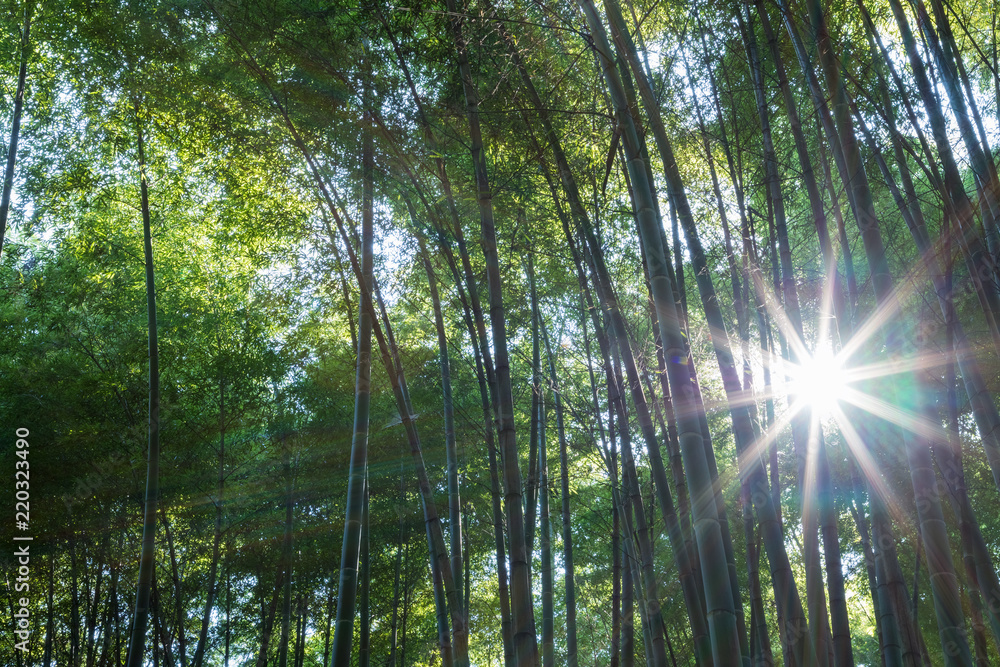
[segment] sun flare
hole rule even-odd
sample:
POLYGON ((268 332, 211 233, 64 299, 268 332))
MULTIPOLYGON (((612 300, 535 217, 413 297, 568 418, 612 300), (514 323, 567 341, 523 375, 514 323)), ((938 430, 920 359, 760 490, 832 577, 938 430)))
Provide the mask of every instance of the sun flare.
POLYGON ((829 349, 820 349, 807 357, 801 364, 792 367, 790 373, 792 385, 791 392, 805 407, 809 407, 819 416, 830 415, 849 391, 850 378, 842 360, 829 349))

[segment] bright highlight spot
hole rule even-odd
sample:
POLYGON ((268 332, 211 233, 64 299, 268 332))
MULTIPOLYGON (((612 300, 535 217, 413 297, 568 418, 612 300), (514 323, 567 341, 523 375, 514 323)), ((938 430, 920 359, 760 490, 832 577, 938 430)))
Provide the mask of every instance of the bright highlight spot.
POLYGON ((848 391, 849 377, 841 361, 828 349, 819 349, 799 366, 793 366, 790 372, 792 383, 791 392, 804 406, 812 409, 818 415, 827 415, 834 411, 838 404, 848 391))

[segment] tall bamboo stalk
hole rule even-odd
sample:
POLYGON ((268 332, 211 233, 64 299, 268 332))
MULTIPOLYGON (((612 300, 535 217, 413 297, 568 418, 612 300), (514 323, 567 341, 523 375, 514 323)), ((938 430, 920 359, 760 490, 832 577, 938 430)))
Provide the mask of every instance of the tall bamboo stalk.
MULTIPOLYGON (((278 649, 279 655, 279 667, 285 667, 288 663, 288 656, 290 640, 292 608, 293 550, 293 526, 294 494, 291 458, 291 450, 287 433, 282 433, 279 438, 283 461, 282 468, 285 481, 285 490, 284 505, 285 515, 281 555, 284 571, 284 583, 282 595, 282 617, 281 632, 278 649)), ((280 428, 284 429, 285 425, 281 423, 280 428)), ((364 533, 362 528, 362 542, 364 533)))
MULTIPOLYGON (((912 485, 921 529, 920 533, 927 558, 941 641, 945 648, 946 663, 955 665, 971 663, 971 655, 964 632, 964 620, 950 548, 949 538, 945 529, 936 480, 927 443, 904 431, 902 437, 910 468, 912 485)), ((826 24, 825 14, 818 0, 812 0, 809 5, 813 36, 819 51, 827 86, 834 99, 834 112, 856 200, 859 225, 870 269, 875 296, 880 306, 888 307, 892 299, 893 284, 870 191, 851 122, 847 96, 826 24)), ((902 408, 911 410, 917 414, 926 413, 930 406, 920 403, 923 399, 904 392, 897 392, 902 408)), ((900 354, 901 344, 895 325, 881 327, 886 346, 893 355, 900 354)), ((891 0, 900 30, 904 31, 905 17, 897 0, 891 0)), ((911 373, 910 381, 916 383, 911 373)), ((907 50, 913 52, 908 43, 907 50)))
POLYGON ((562 531, 565 609, 566 639, 566 667, 576 667, 578 663, 577 618, 575 576, 573 549, 572 524, 570 510, 570 498, 568 450, 562 390, 556 371, 555 360, 544 325, 541 320, 541 328, 547 354, 551 386, 554 398, 554 406, 559 447, 562 531))
MULTIPOLYGON (((614 64, 614 56, 603 24, 591 0, 581 0, 580 5, 586 17, 614 105, 628 159, 627 164, 639 205, 636 216, 643 253, 649 266, 650 280, 674 397, 678 405, 678 428, 685 468, 692 487, 694 526, 696 540, 705 570, 716 576, 729 570, 714 492, 687 366, 678 361, 687 357, 675 304, 672 283, 667 273, 667 259, 660 241, 661 229, 655 213, 654 196, 642 158, 637 129, 628 110, 624 88, 614 64)), ((732 586, 709 584, 706 578, 705 589, 708 621, 714 661, 718 664, 736 664, 742 661, 732 586)))
MULTIPOLYGON (((151 226, 143 131, 139 104, 137 100, 133 105, 135 115, 140 193, 140 205, 143 227, 149 367, 148 387, 149 391, 147 458, 147 474, 142 539, 135 606, 126 667, 141 667, 145 661, 145 638, 150 608, 150 600, 155 564, 155 545, 156 521, 159 498, 159 456, 160 452, 159 431, 159 361, 157 331, 157 318, 151 226)), ((78 629, 79 624, 74 624, 74 631, 78 629)))
MULTIPOLYGON (((832 650, 836 664, 840 667, 849 667, 854 664, 851 646, 835 510, 833 502, 828 459, 821 431, 810 427, 811 417, 809 410, 802 410, 792 418, 792 435, 798 461, 798 476, 802 497, 803 538, 810 626, 820 666, 828 663, 828 653, 832 650), (819 523, 822 518, 834 629, 832 640, 823 585, 823 577, 818 538, 819 523)), ((742 26, 754 80, 754 88, 763 139, 767 180, 773 207, 781 267, 781 283, 784 311, 796 336, 803 340, 804 333, 792 261, 784 203, 766 100, 762 68, 756 45, 756 38, 748 9, 748 25, 742 26)), ((820 241, 828 267, 835 268, 828 238, 824 244, 825 217, 816 223, 820 226, 820 241)), ((801 364, 807 360, 799 357, 796 346, 790 346, 793 363, 801 364)), ((814 185, 810 194, 817 198, 814 209, 823 209, 814 185)), ((774 31, 764 29, 769 42, 773 42, 769 34, 774 31)), ((797 134, 799 142, 805 143, 800 130, 797 134)), ((808 156, 800 156, 800 162, 808 163, 808 156)), ((766 21, 766 13, 761 12, 762 21, 766 21)))
MULTIPOLYGON (((539 523, 539 541, 541 565, 540 570, 542 607, 541 644, 540 648, 543 667, 554 667, 554 596, 553 575, 554 565, 550 509, 550 482, 548 470, 547 443, 547 420, 545 394, 541 394, 539 402, 540 417, 538 425, 539 523)), ((537 323, 533 328, 538 335, 537 323)))
POLYGON ((0 196, 0 253, 4 242, 13 185, 13 178, 19 140, 27 72, 27 66, 31 53, 30 28, 36 0, 25 0, 24 5, 23 24, 21 32, 20 55, 20 60, 17 85, 14 97, 13 114, 2 189, 0 196))
MULTIPOLYGON (((358 347, 356 364, 355 409, 342 548, 340 563, 337 610, 332 655, 334 667, 349 667, 351 659, 364 505, 371 389, 371 369, 373 314, 363 305, 359 308, 358 347)), ((371 302, 373 286, 374 221, 373 196, 374 148, 370 124, 363 133, 362 148, 363 178, 360 288, 363 301, 371 302)))
POLYGON ((696 655, 699 662, 710 660, 711 651, 701 597, 694 576, 674 509, 649 412, 631 349, 630 337, 604 261, 602 248, 581 201, 576 180, 551 121, 516 50, 512 48, 510 53, 521 74, 523 84, 538 111, 550 147, 556 159, 561 181, 568 200, 573 221, 585 238, 581 251, 577 251, 569 219, 564 215, 562 220, 564 232, 576 265, 581 290, 586 297, 600 345, 606 374, 612 382, 610 360, 611 346, 607 338, 614 338, 618 349, 623 356, 641 429, 646 442, 654 474, 658 499, 667 522, 668 532, 678 566, 686 606, 695 637, 696 655), (581 254, 586 258, 601 307, 609 320, 608 336, 600 335, 603 330, 596 308, 592 305, 589 282, 583 267, 584 259, 581 254))
POLYGON ((454 0, 446 0, 456 47, 459 70, 464 90, 471 143, 471 150, 476 182, 484 255, 486 262, 491 327, 495 352, 495 366, 498 400, 495 406, 499 419, 499 447, 504 467, 503 473, 505 501, 511 561, 511 600, 516 663, 520 667, 537 664, 538 648, 534 628, 534 613, 531 601, 531 576, 526 542, 520 469, 515 430, 513 397, 496 232, 492 203, 492 198, 486 163, 478 108, 479 98, 473 81, 467 53, 467 44, 463 32, 461 15, 454 0))
POLYGON ((447 472, 450 545, 453 577, 458 581, 462 579, 463 561, 461 500, 458 469, 458 456, 454 422, 454 403, 452 395, 451 366, 440 298, 435 274, 423 239, 418 236, 418 244, 427 275, 438 341, 439 364, 441 369, 447 472))

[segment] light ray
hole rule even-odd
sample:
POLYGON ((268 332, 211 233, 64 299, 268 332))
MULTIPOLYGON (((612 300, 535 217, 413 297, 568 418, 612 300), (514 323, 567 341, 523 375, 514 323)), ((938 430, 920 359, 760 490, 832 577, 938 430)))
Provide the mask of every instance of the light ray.
POLYGON ((927 353, 906 358, 887 361, 883 361, 851 368, 847 371, 851 382, 857 382, 917 371, 924 371, 945 366, 949 361, 953 359, 953 355, 946 351, 927 353))
POLYGON ((831 323, 835 320, 837 316, 834 311, 833 305, 834 301, 834 292, 838 285, 837 274, 837 258, 834 253, 830 253, 829 261, 826 262, 826 273, 827 279, 824 285, 821 293, 820 312, 820 316, 818 324, 818 340, 827 340, 831 333, 831 323))
POLYGON ((764 284, 761 277, 762 273, 759 269, 753 273, 755 289, 765 308, 774 320, 776 324, 790 346, 793 358, 801 359, 807 357, 809 353, 804 343, 788 317, 776 296, 770 288, 764 284))
POLYGON ((834 410, 834 419, 864 476, 868 480, 870 492, 877 493, 882 502, 886 505, 895 523, 909 531, 913 531, 913 526, 907 515, 899 506, 894 495, 882 479, 880 467, 873 459, 864 440, 854 427, 852 422, 843 410, 838 407, 834 410))
POLYGON ((868 393, 859 391, 848 387, 844 394, 843 398, 851 404, 885 420, 910 431, 924 438, 935 441, 944 441, 949 437, 941 426, 918 414, 914 413, 868 393))
POLYGON ((772 423, 765 432, 759 436, 739 455, 740 463, 740 470, 749 470, 754 463, 754 459, 760 459, 764 451, 775 441, 779 434, 805 407, 804 402, 796 402, 772 423))
POLYGON ((816 520, 816 507, 818 500, 816 491, 818 486, 817 481, 817 448, 819 444, 818 432, 819 426, 819 421, 814 411, 810 411, 809 430, 807 439, 805 467, 803 475, 802 518, 804 525, 816 520))

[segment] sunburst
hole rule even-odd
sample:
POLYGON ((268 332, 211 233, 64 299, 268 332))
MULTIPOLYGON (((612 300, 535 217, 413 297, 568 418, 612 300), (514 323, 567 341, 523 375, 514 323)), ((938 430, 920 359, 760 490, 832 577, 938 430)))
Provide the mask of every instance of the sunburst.
MULTIPOLYGON (((954 350, 902 356, 899 346, 885 339, 899 332, 902 307, 927 271, 926 262, 917 262, 908 276, 898 282, 896 291, 850 334, 845 336, 839 348, 835 347, 832 312, 834 280, 826 281, 821 298, 821 314, 812 344, 800 335, 771 289, 757 277, 756 288, 769 314, 786 340, 791 358, 770 364, 774 382, 769 395, 756 398, 787 398, 787 408, 757 439, 741 458, 748 464, 762 455, 784 429, 799 419, 809 419, 809 431, 802 492, 804 515, 815 510, 817 447, 822 445, 821 433, 838 433, 866 480, 869 491, 880 496, 899 527, 912 531, 912 522, 901 510, 882 476, 881 451, 886 435, 891 441, 903 436, 902 429, 927 442, 947 440, 948 435, 940 423, 928 418, 911 399, 920 391, 918 378, 921 373, 937 374, 937 370, 954 359, 954 350), (864 360, 865 352, 872 350, 884 356, 877 360, 864 360)), ((833 275, 834 267, 829 267, 828 275, 833 275)))
POLYGON ((800 405, 802 409, 808 409, 818 417, 831 415, 840 402, 846 398, 851 390, 852 374, 846 359, 834 354, 830 347, 824 345, 807 356, 798 364, 791 365, 787 370, 789 376, 787 384, 788 392, 794 399, 794 404, 800 405))

